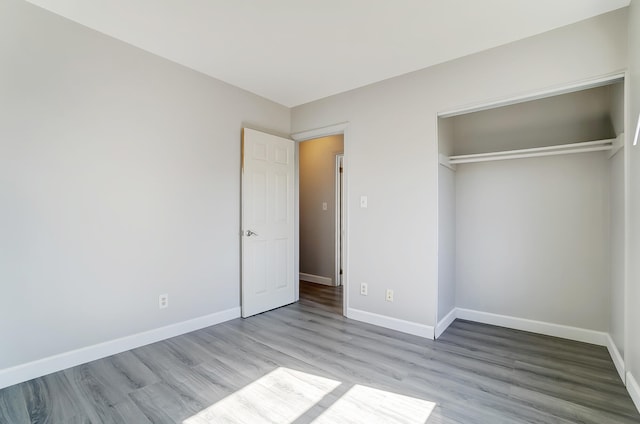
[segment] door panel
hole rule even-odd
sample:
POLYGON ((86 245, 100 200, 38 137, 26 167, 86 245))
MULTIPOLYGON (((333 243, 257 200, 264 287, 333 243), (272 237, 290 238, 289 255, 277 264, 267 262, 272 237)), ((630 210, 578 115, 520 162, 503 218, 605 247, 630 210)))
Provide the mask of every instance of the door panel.
POLYGON ((242 316, 247 317, 294 302, 295 298, 294 255, 294 141, 247 129, 243 129, 242 211, 242 316))
POLYGON ((274 222, 281 225, 286 225, 290 218, 288 215, 290 198, 289 200, 289 187, 290 185, 286 173, 281 172, 277 172, 275 176, 275 202, 274 209, 275 207, 274 222))
POLYGON ((277 239, 274 243, 274 268, 276 287, 278 289, 286 289, 288 286, 288 260, 287 262, 288 255, 289 241, 286 239, 277 239))

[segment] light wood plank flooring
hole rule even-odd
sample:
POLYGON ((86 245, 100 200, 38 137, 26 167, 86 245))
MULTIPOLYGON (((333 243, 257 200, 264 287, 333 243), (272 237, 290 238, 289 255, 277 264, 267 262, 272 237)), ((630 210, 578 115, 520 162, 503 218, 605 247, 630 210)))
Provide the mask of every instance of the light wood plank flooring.
POLYGON ((435 342, 346 319, 325 306, 303 298, 301 302, 247 319, 237 319, 0 390, 0 423, 154 423, 206 424, 211 423, 377 423, 585 423, 604 424, 640 422, 640 417, 619 379, 605 348, 507 329, 458 320, 435 342))

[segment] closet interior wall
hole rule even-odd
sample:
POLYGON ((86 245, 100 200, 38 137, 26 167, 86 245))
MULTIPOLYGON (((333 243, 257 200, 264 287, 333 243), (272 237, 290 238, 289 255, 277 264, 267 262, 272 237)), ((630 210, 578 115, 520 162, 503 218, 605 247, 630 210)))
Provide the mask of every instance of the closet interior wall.
MULTIPOLYGON (((469 163, 439 167, 439 272, 438 321, 457 309, 610 333, 622 353, 624 327, 624 150, 607 150, 582 153, 469 163)), ((617 83, 467 114, 439 119, 438 130, 441 163, 451 156, 534 148, 615 138, 623 131, 624 88, 622 81, 617 83)))

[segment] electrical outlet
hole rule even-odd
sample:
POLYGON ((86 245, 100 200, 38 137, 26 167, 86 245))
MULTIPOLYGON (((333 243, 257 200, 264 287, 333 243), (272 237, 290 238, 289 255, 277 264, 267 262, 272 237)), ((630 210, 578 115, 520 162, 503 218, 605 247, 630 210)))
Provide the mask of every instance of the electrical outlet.
POLYGON ((159 297, 159 307, 160 309, 167 308, 168 306, 168 294, 161 294, 159 297))
POLYGON ((368 295, 368 287, 367 283, 361 283, 360 290, 360 294, 365 296, 368 295))
POLYGON ((327 211, 328 209, 328 204, 327 202, 323 202, 322 205, 322 210, 327 211))
POLYGON ((389 289, 387 289, 386 292, 386 301, 393 302, 394 293, 393 290, 389 289))

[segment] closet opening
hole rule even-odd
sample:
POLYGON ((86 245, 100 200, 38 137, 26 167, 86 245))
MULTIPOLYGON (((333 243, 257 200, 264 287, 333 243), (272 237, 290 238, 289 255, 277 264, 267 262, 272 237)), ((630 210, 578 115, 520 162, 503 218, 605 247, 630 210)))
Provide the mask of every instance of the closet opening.
POLYGON ((438 309, 436 338, 456 317, 598 344, 605 344, 604 336, 610 335, 622 360, 624 355, 625 219, 625 162, 624 158, 625 96, 624 78, 617 77, 588 86, 486 108, 441 115, 438 119, 438 145, 439 149, 438 196, 438 309))

